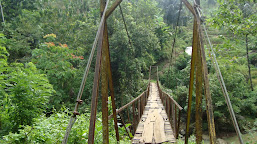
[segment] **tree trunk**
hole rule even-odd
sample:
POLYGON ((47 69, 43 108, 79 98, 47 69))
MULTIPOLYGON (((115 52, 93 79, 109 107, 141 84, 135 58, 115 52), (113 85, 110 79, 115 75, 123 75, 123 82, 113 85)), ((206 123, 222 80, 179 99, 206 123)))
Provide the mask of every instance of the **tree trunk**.
POLYGON ((246 40, 245 38, 246 44, 246 50, 247 54, 246 52, 247 56, 248 66, 249 77, 250 81, 251 89, 253 92, 253 88, 251 75, 251 71, 249 58, 248 45, 248 36, 246 33, 246 40))

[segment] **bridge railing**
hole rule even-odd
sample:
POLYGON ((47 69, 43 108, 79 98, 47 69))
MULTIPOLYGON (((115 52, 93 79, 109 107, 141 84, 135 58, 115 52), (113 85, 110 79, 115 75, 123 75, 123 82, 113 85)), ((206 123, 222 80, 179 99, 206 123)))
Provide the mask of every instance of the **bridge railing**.
MULTIPOLYGON (((149 96, 150 88, 150 84, 149 82, 146 91, 142 92, 139 96, 135 98, 131 101, 125 105, 118 109, 116 109, 116 113, 121 116, 121 114, 124 114, 124 117, 126 114, 126 121, 127 123, 131 123, 131 127, 130 130, 133 135, 134 135, 138 124, 140 121, 141 117, 143 114, 144 109, 147 103, 147 100, 149 96), (131 114, 132 116, 132 117, 130 116, 131 114)), ((108 117, 110 120, 113 116, 112 114, 108 117)))
POLYGON ((173 132, 176 134, 174 135, 177 139, 178 138, 180 123, 181 111, 183 108, 168 94, 161 89, 159 81, 157 81, 157 86, 159 91, 159 95, 165 108, 166 112, 172 126, 173 132))

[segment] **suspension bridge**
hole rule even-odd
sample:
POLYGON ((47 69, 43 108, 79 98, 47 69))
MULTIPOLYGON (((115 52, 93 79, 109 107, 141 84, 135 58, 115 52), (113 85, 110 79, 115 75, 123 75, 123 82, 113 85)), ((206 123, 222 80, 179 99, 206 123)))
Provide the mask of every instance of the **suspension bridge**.
MULTIPOLYGON (((113 118, 117 143, 120 139, 118 125, 118 121, 122 123, 125 126, 124 116, 127 112, 127 122, 132 123, 129 129, 126 128, 127 133, 132 143, 162 143, 166 142, 171 143, 175 143, 179 135, 181 114, 182 108, 171 96, 163 91, 160 85, 157 66, 157 83, 151 83, 151 66, 149 72, 149 81, 146 90, 141 94, 130 102, 118 109, 116 109, 110 59, 109 44, 107 26, 106 20, 119 5, 121 12, 120 4, 123 0, 116 0, 108 9, 109 0, 101 0, 100 3, 101 19, 96 36, 81 84, 73 114, 67 127, 65 135, 62 143, 66 144, 72 127, 76 120, 76 116, 79 115, 78 108, 82 103, 81 98, 89 70, 94 54, 95 49, 97 49, 93 88, 91 103, 91 112, 88 139, 88 144, 94 144, 95 126, 99 91, 99 87, 101 88, 102 104, 102 120, 103 142, 105 144, 109 144, 109 127, 108 122, 113 118), (108 100, 109 92, 111 96, 112 114, 108 116, 108 100), (132 133, 133 137, 129 134, 132 133)), ((202 119, 201 115, 202 99, 202 93, 204 93, 206 104, 206 109, 210 142, 212 144, 216 144, 216 136, 213 112, 206 60, 203 38, 204 37, 203 32, 205 33, 212 50, 212 47, 206 29, 201 19, 202 12, 199 5, 200 4, 199 0, 195 0, 193 6, 186 0, 181 0, 189 10, 194 16, 193 38, 189 90, 187 116, 185 142, 186 144, 188 143, 190 119, 191 115, 192 96, 195 76, 196 110, 195 108, 196 118, 196 123, 195 127, 196 131, 196 142, 200 144, 202 140, 202 119)), ((221 85, 221 88, 225 97, 232 120, 239 139, 240 143, 243 144, 242 138, 230 101, 214 52, 211 50, 211 57, 221 85)), ((124 26, 127 32, 127 28, 123 17, 124 26)), ((174 47, 175 38, 173 45, 174 47)))

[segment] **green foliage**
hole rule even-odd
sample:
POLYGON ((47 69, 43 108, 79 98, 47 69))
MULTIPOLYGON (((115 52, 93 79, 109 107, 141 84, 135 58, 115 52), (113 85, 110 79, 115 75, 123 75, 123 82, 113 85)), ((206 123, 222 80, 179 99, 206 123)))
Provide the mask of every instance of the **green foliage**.
POLYGON ((209 20, 214 27, 223 28, 223 27, 231 31, 235 34, 239 34, 247 35, 251 34, 255 35, 257 30, 257 26, 256 22, 257 18, 256 13, 254 10, 255 4, 251 5, 250 4, 252 3, 244 3, 246 2, 241 3, 237 3, 233 2, 236 0, 231 0, 227 2, 223 1, 220 2, 220 6, 217 12, 214 17, 213 17, 209 20))
MULTIPOLYGON (((248 86, 245 79, 244 75, 236 70, 238 68, 237 64, 233 64, 225 65, 221 66, 221 71, 229 94, 233 109, 238 119, 240 127, 243 129, 245 118, 246 117, 251 117, 256 115, 257 113, 256 108, 257 110, 256 104, 255 104, 257 101, 256 96, 256 92, 252 92, 248 90, 248 86)), ((230 119, 230 116, 225 99, 221 90, 220 89, 220 85, 216 77, 216 74, 212 74, 214 75, 210 75, 210 79, 211 91, 213 100, 214 108, 214 115, 216 119, 215 126, 216 124, 217 130, 224 130, 225 126, 226 126, 227 130, 233 130, 233 128, 230 129, 225 125, 231 125, 229 126, 233 127, 233 124, 230 119)))
MULTIPOLYGON (((69 118, 68 114, 62 113, 55 114, 49 118, 39 117, 47 106, 59 109, 65 105, 70 107, 75 100, 84 70, 87 57, 90 52, 99 21, 99 1, 89 0, 85 1, 77 0, 73 1, 65 0, 56 0, 52 1, 46 0, 20 0, 14 1, 6 0, 2 2, 6 23, 2 26, 7 39, 0 33, 0 97, 0 124, 1 136, 10 132, 16 132, 20 128, 18 133, 11 133, 5 137, 2 143, 61 143, 69 118)), ((111 62, 117 107, 125 104, 144 90, 147 82, 142 80, 145 75, 146 78, 150 66, 166 60, 170 55, 174 31, 170 25, 176 25, 179 7, 179 1, 131 0, 133 1, 123 1, 121 5, 131 41, 130 45, 119 10, 114 11, 107 21, 110 45, 111 62)), ((253 1, 229 0, 225 2, 221 0, 219 9, 209 21, 213 26, 223 30, 222 36, 216 36, 215 44, 220 44, 215 48, 218 60, 221 65, 227 87, 236 113, 239 117, 240 126, 244 125, 243 119, 256 115, 256 91, 249 92, 246 83, 248 81, 246 63, 243 56, 245 51, 241 48, 245 46, 241 39, 241 35, 249 35, 249 46, 255 39, 252 35, 257 33, 256 22, 256 5, 253 1), (230 30, 228 34, 224 30, 230 30), (226 57, 230 61, 222 59, 226 57)), ((182 27, 178 29, 176 52, 176 64, 170 69, 164 66, 164 72, 160 76, 161 83, 166 87, 172 89, 172 93, 182 107, 186 108, 190 66, 189 67, 190 57, 184 53, 185 48, 191 44, 191 27, 182 27)), ((218 127, 222 124, 233 125, 229 120, 229 116, 225 102, 212 68, 208 66, 210 74, 211 89, 214 97, 215 117, 218 127)), ((80 116, 70 137, 69 143, 86 143, 88 133, 88 112, 80 116)), ((90 101, 93 82, 93 69, 91 67, 83 96, 87 108, 90 101)), ((189 18, 193 16, 182 8, 180 26, 185 26, 191 22, 189 18)), ((98 114, 96 143, 101 143, 101 120, 98 114)), ((255 60, 254 47, 252 47, 250 57, 251 63, 256 64, 255 60)), ((216 0, 204 1, 201 5, 214 5, 216 0)), ((112 126, 110 140, 114 143, 114 131, 112 126)), ((120 132, 125 135, 124 127, 120 132)), ((96 64, 93 60, 92 67, 96 64)), ((124 140, 128 139, 123 135, 124 140)))
POLYGON ((0 112, 1 112, 0 119, 1 119, 0 126, 1 131, 0 135, 2 136, 10 131, 14 132, 17 131, 20 125, 32 125, 32 119, 38 117, 43 111, 47 106, 48 100, 54 91, 51 84, 49 84, 48 80, 44 74, 40 74, 36 67, 33 63, 28 63, 24 64, 20 63, 15 63, 7 64, 7 56, 8 54, 5 48, 1 46, 0 57, 0 63, 1 61, 0 70, 1 74, 0 89, 0 100, 1 98, 0 105, 1 105, 0 112))
MULTIPOLYGON (((196 144, 196 137, 193 135, 189 137, 188 143, 191 144, 196 144)), ((177 144, 184 144, 185 142, 186 141, 182 139, 178 139, 177 144)), ((204 144, 204 141, 201 143, 204 144)))
POLYGON ((188 63, 190 59, 190 56, 184 52, 184 53, 179 55, 179 56, 176 60, 176 64, 175 65, 177 69, 178 70, 182 70, 187 67, 188 63))
MULTIPOLYGON (((4 32, 10 40, 10 42, 6 44, 7 49, 11 56, 10 55, 9 61, 14 61, 18 59, 22 62, 28 62, 30 59, 32 49, 38 48, 40 44, 44 41, 42 35, 54 33, 58 36, 56 40, 62 43, 66 43, 70 46, 74 48, 82 50, 86 54, 88 54, 95 35, 96 29, 97 27, 96 22, 99 18, 98 12, 96 8, 96 2, 92 1, 87 1, 83 2, 79 1, 73 1, 73 2, 57 0, 58 1, 42 1, 34 0, 34 2, 31 2, 34 8, 34 10, 23 8, 20 9, 17 17, 16 17, 11 21, 7 20, 4 27, 5 31, 4 32)), ((10 10, 16 11, 18 9, 10 8, 10 10)))
POLYGON ((11 21, 12 20, 21 13, 22 10, 25 9, 31 10, 35 9, 35 4, 34 6, 35 0, 14 0, 16 1, 10 0, 6 0, 1 2, 4 10, 5 18, 7 21, 11 21))
MULTIPOLYGON (((159 2, 159 6, 162 7, 164 15, 165 16, 163 16, 166 23, 173 26, 174 28, 177 24, 177 19, 179 14, 180 6, 180 1, 178 0, 172 0, 174 1, 166 0, 160 0, 162 1, 157 1, 159 2)), ((190 13, 183 8, 182 8, 180 13, 180 17, 179 26, 186 26, 189 20, 189 18, 191 15, 191 13, 190 13)))
POLYGON ((7 23, 5 26, 5 33, 9 39, 5 46, 10 54, 9 61, 13 62, 19 60, 17 61, 24 62, 29 62, 28 57, 30 56, 31 50, 37 47, 42 39, 42 30, 40 29, 40 25, 38 20, 40 19, 40 13, 36 11, 22 10, 21 14, 16 18, 14 23, 7 23))
MULTIPOLYGON (((25 143, 23 144, 38 143, 43 143, 47 144, 56 143, 61 143, 64 136, 66 129, 67 124, 68 126, 70 116, 68 110, 64 108, 62 109, 64 112, 55 113, 52 116, 48 118, 42 115, 41 117, 34 119, 34 124, 31 126, 24 126, 22 130, 21 128, 18 133, 11 133, 8 135, 4 136, 3 140, 1 141, 0 139, 0 143, 14 144, 25 143)), ((88 121, 90 117, 90 113, 85 113, 83 114, 77 117, 77 118, 76 122, 73 127, 69 136, 68 143, 71 144, 76 143, 80 144, 87 143, 88 139, 89 121, 88 121)), ((95 132, 95 143, 102 143, 102 131, 101 114, 100 112, 97 116, 95 132)), ((113 131, 110 131, 110 143, 115 143, 116 141, 115 134, 114 130, 111 128, 113 131)), ((129 143, 129 140, 125 139, 121 139, 121 143, 129 143)), ((120 129, 119 130, 120 134, 124 133, 125 131, 126 130, 120 129)))
POLYGON ((38 49, 34 49, 32 52, 32 61, 42 73, 46 74, 50 82, 53 86, 56 92, 56 95, 50 98, 50 103, 54 106, 60 108, 57 106, 63 102, 74 102, 75 96, 75 86, 76 86, 82 81, 74 81, 78 79, 76 79, 79 66, 80 62, 85 58, 82 56, 77 56, 75 55, 75 51, 68 47, 67 44, 63 44, 59 43, 58 45, 55 45, 55 43, 50 41, 55 39, 55 35, 54 34, 50 34, 45 36, 47 42, 46 43, 42 43, 38 49))
MULTIPOLYGON (((213 17, 208 20, 212 26, 222 30, 226 30, 233 34, 233 39, 230 37, 222 36, 223 44, 219 45, 215 48, 220 65, 223 76, 231 101, 234 111, 238 119, 241 129, 247 129, 245 119, 250 118, 254 118, 252 116, 257 114, 256 107, 256 97, 251 94, 254 92, 256 96, 256 93, 254 90, 253 92, 249 91, 249 87, 247 84, 248 78, 248 71, 246 67, 247 62, 248 61, 244 60, 245 50, 241 48, 245 47, 242 36, 249 35, 248 45, 251 46, 251 42, 255 40, 250 35, 256 35, 257 28, 256 21, 257 19, 255 9, 256 11, 256 4, 251 1, 242 1, 231 0, 227 1, 219 1, 220 7, 216 12, 213 17), (229 59, 229 61, 224 59, 225 57, 229 59)), ((223 128, 228 125, 233 126, 232 122, 230 120, 229 114, 222 91, 218 89, 220 89, 219 82, 215 80, 216 76, 211 74, 210 82, 214 106, 214 115, 216 119, 216 123, 215 124, 218 130, 223 130, 223 128)), ((250 60, 251 64, 255 64, 254 54, 250 54, 250 60)), ((233 130, 232 128, 228 130, 233 130)))
MULTIPOLYGON (((31 61, 41 70, 41 72, 47 75, 50 82, 53 86, 59 99, 52 97, 50 101, 50 105, 55 105, 56 108, 60 108, 61 103, 74 102, 74 94, 77 94, 79 86, 86 62, 82 60, 73 60, 65 54, 73 54, 79 56, 84 56, 86 59, 90 52, 96 31, 99 19, 99 6, 98 1, 66 1, 61 0, 51 1, 40 1, 36 0, 33 4, 34 9, 21 8, 21 10, 12 22, 7 20, 5 27, 5 33, 9 39, 9 42, 5 44, 10 54, 9 61, 17 61, 25 63, 31 61), (47 39, 46 42, 53 42, 57 45, 56 41, 69 46, 69 50, 57 50, 62 46, 56 46, 51 49, 45 47, 43 35, 55 33, 56 37, 51 40, 47 39), (57 69, 53 69, 55 65, 57 69)), ((127 99, 130 99, 136 95, 141 87, 141 81, 144 73, 148 71, 149 66, 155 63, 162 58, 167 57, 161 50, 168 48, 166 43, 167 39, 166 26, 162 18, 161 9, 157 8, 157 2, 152 0, 145 1, 141 0, 136 2, 123 1, 122 6, 132 43, 132 47, 128 44, 128 40, 121 17, 119 11, 114 11, 113 15, 108 18, 108 27, 113 74, 116 97, 119 102, 119 97, 126 95, 127 99), (155 33, 157 29, 160 29, 159 34, 155 33)), ((89 75, 89 79, 86 85, 84 97, 90 100, 93 72, 93 68, 89 75)), ((94 61, 91 66, 94 67, 94 61)))
POLYGON ((131 42, 131 46, 129 43, 128 37, 126 33, 120 11, 114 11, 113 15, 109 17, 107 22, 108 26, 109 37, 111 57, 111 63, 112 67, 113 75, 114 86, 120 87, 114 90, 117 95, 118 93, 117 99, 118 105, 121 103, 125 104, 126 103, 139 94, 139 90, 142 89, 142 79, 144 75, 148 72, 150 65, 154 64, 161 59, 167 55, 163 55, 162 50, 166 48, 164 45, 167 39, 166 34, 166 26, 163 22, 161 13, 160 9, 156 7, 157 3, 151 0, 143 1, 145 0, 140 0, 136 2, 132 2, 124 1, 121 5, 131 42), (164 42, 161 45, 160 41, 164 42))
POLYGON ((249 58, 251 64, 257 66, 257 53, 254 53, 250 55, 249 58))

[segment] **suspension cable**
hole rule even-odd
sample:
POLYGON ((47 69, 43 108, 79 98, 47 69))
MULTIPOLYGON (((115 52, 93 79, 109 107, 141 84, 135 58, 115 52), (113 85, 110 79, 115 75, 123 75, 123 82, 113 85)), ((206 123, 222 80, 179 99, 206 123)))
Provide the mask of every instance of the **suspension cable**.
MULTIPOLYGON (((178 28, 177 28, 179 24, 181 9, 182 11, 182 0, 180 3, 179 13, 177 19, 177 21, 175 29, 175 35, 173 41, 172 47, 171 58, 171 62, 172 60, 173 56, 172 58, 174 51, 175 53, 175 45, 176 41, 177 31, 178 28)), ((176 59, 176 54, 174 56, 176 59)))
MULTIPOLYGON (((234 127, 238 136, 239 140, 241 144, 244 144, 239 127, 234 113, 230 99, 226 88, 225 83, 218 64, 214 50, 207 32, 205 24, 203 22, 203 28, 205 32, 205 35, 208 41, 209 42, 211 55, 213 57, 212 61, 214 59, 213 63, 215 68, 216 73, 221 85, 222 91, 224 96, 230 113, 234 127)), ((201 12, 203 16, 203 14, 202 10, 198 7, 195 9, 197 9, 200 19, 201 17, 200 12, 201 12)))
POLYGON ((122 18, 123 22, 126 32, 128 39, 129 44, 131 48, 133 48, 132 45, 132 44, 128 31, 125 19, 123 13, 122 9, 120 4, 119 3, 119 7, 122 18))
POLYGON ((97 31, 96 35, 91 51, 90 56, 88 60, 88 61, 84 74, 80 87, 77 98, 76 103, 73 114, 70 119, 69 123, 66 129, 66 132, 64 138, 62 142, 62 144, 67 144, 69 135, 72 128, 77 118, 76 117, 78 114, 79 116, 78 109, 79 104, 82 104, 82 100, 81 99, 85 85, 89 71, 90 66, 94 55, 94 50, 95 52, 96 47, 99 37, 103 35, 104 25, 105 18, 105 14, 107 10, 107 7, 109 3, 109 0, 107 0, 105 8, 102 16, 101 19, 100 23, 98 27, 98 31, 97 31))
MULTIPOLYGON (((171 62, 172 64, 173 53, 175 53, 174 58, 175 56, 174 60, 175 62, 176 60, 176 56, 175 45, 176 41, 177 31, 178 28, 177 28, 179 24, 181 9, 182 11, 182 0, 180 3, 179 13, 178 14, 177 21, 175 29, 175 34, 172 45, 172 50, 170 60, 169 69, 169 73, 168 71, 170 77, 171 65, 172 65, 171 62)), ((176 83, 175 85, 177 85, 177 81, 178 80, 175 81, 176 83)), ((175 64, 175 63, 174 61, 174 66, 175 64)))
POLYGON ((177 19, 177 23, 175 29, 175 35, 173 40, 172 51, 172 55, 174 50, 175 55, 174 56, 176 61, 176 55, 175 46, 177 34, 178 32, 177 33, 178 29, 178 28, 180 17, 181 12, 182 8, 182 0, 180 3, 179 13, 177 19))

